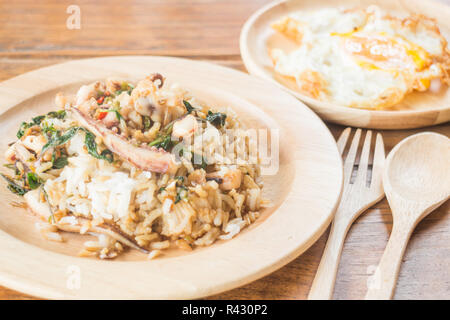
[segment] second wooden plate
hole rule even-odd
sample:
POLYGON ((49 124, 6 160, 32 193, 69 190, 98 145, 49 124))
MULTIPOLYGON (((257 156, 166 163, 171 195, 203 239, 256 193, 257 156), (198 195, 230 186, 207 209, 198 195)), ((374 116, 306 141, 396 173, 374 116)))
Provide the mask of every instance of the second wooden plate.
POLYGON ((387 12, 394 14, 404 14, 419 13, 436 19, 443 36, 449 39, 450 29, 450 7, 446 5, 432 1, 412 0, 361 0, 356 3, 352 0, 288 0, 269 4, 253 14, 246 22, 241 32, 240 41, 240 48, 243 61, 249 73, 258 76, 276 84, 306 103, 324 120, 349 126, 379 129, 403 129, 423 127, 450 121, 450 91, 447 87, 436 94, 426 93, 411 93, 398 105, 389 111, 378 111, 358 109, 334 105, 311 98, 297 91, 295 81, 285 79, 276 75, 272 67, 272 63, 267 53, 270 47, 275 47, 288 49, 293 44, 271 30, 270 24, 281 17, 297 11, 317 10, 325 7, 362 8, 375 4, 387 12))

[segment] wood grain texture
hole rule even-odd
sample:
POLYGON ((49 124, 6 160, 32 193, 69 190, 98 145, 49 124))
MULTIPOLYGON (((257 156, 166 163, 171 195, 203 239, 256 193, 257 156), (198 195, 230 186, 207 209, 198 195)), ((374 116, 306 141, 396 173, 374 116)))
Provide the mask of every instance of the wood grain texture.
MULTIPOLYGON (((181 10, 176 17, 169 20, 161 12, 168 12, 163 7, 168 1, 129 1, 127 6, 133 6, 142 11, 152 7, 156 21, 151 23, 166 26, 165 34, 172 37, 165 42, 163 34, 151 43, 144 41, 144 33, 158 33, 158 27, 150 27, 149 20, 142 21, 139 36, 143 41, 135 41, 128 48, 121 45, 127 41, 122 34, 113 37, 115 25, 104 25, 102 31, 105 35, 94 34, 78 35, 81 31, 65 29, 65 9, 71 1, 48 1, 28 7, 29 1, 13 1, 0 0, 0 81, 37 68, 77 58, 126 53, 133 54, 141 53, 185 56, 189 58, 212 61, 241 70, 245 70, 239 55, 238 39, 240 28, 246 19, 258 8, 270 2, 266 0, 218 1, 196 1, 188 11, 181 10), (219 44, 205 40, 206 29, 205 18, 199 15, 198 5, 203 6, 205 2, 210 12, 220 12, 227 2, 233 4, 214 22, 227 31, 221 37, 221 43, 227 43, 223 52, 219 44), (183 31, 178 27, 183 19, 191 22, 203 36, 198 40, 183 41, 183 31), (96 43, 97 39, 107 37, 108 42, 100 47, 96 43), (59 21, 49 26, 44 24, 47 18, 59 21), (46 41, 35 41, 34 28, 40 37, 46 41), (178 46, 182 40, 185 44, 184 48, 178 46), (40 46, 42 42, 48 49, 40 46), (59 46, 53 45, 56 40, 59 46), (83 38, 89 37, 89 42, 83 38)), ((413 233, 404 256, 394 297, 396 299, 450 299, 450 203, 448 202, 421 221, 413 233)), ((344 245, 333 299, 363 299, 367 290, 367 281, 380 260, 392 228, 392 216, 386 200, 382 201, 358 218, 350 230, 344 245)), ((306 299, 322 254, 328 234, 327 231, 309 250, 289 264, 272 274, 245 286, 211 297, 215 299, 306 299)), ((443 124, 438 126, 414 130, 382 131, 387 153, 402 139, 419 132, 432 131, 450 136, 450 124, 443 124)), ((105 15, 104 11, 110 7, 119 5, 124 2, 113 0, 105 4, 80 5, 82 14, 82 30, 87 27, 83 21, 88 18, 94 25, 96 17, 105 15)), ((33 299, 33 297, 0 286, 0 299, 33 299)), ((336 139, 345 127, 329 124, 331 131, 336 139)), ((123 16, 115 11, 110 17, 101 19, 119 20, 123 16)), ((170 0, 171 5, 181 4, 183 0, 170 0)), ((128 19, 129 29, 134 25, 133 19, 128 19)))
POLYGON ((25 56, 31 54, 59 54, 64 56, 83 55, 99 55, 112 54, 117 55, 132 54, 197 55, 221 55, 238 54, 238 42, 241 25, 251 12, 267 2, 263 0, 242 1, 238 0, 202 0, 184 1, 180 0, 128 1, 119 0, 105 1, 95 1, 83 0, 74 2, 69 0, 57 1, 34 2, 27 0, 19 0, 11 2, 2 0, 0 4, 1 15, 0 48, 4 55, 13 56, 25 56), (81 8, 81 29, 70 30, 66 28, 66 8, 74 3, 81 8))
POLYGON ((380 300, 392 298, 394 292, 401 263, 408 241, 416 225, 425 217, 450 198, 450 139, 446 136, 431 132, 425 132, 408 137, 394 147, 387 158, 385 168, 383 172, 383 184, 387 199, 391 209, 393 218, 393 228, 387 245, 366 296, 368 300, 376 299, 380 300))
POLYGON ((384 145, 381 134, 376 134, 375 144, 372 148, 372 131, 363 131, 357 128, 350 141, 351 128, 346 128, 342 133, 337 142, 338 150, 343 158, 344 178, 343 190, 340 203, 336 211, 335 216, 330 228, 330 233, 317 271, 308 296, 309 300, 316 300, 331 299, 334 291, 334 286, 342 250, 349 229, 358 216, 384 198, 384 193, 382 179, 385 157, 384 145), (349 150, 345 156, 345 149, 349 150), (358 170, 356 172, 356 162, 358 170))

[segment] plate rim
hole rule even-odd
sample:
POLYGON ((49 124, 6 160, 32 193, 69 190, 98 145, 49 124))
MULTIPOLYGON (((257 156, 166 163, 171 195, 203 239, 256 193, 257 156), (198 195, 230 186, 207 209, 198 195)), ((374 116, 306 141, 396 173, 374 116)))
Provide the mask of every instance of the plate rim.
MULTIPOLYGON (((241 57, 246 68, 249 74, 262 78, 274 84, 293 95, 317 113, 324 120, 343 125, 348 125, 356 127, 391 130, 420 128, 432 125, 436 125, 450 121, 450 105, 436 108, 429 110, 394 110, 390 111, 386 110, 372 110, 346 107, 332 104, 327 102, 318 100, 307 96, 297 91, 291 89, 281 83, 261 70, 258 63, 254 62, 251 56, 248 46, 249 33, 253 25, 262 15, 276 7, 293 2, 299 3, 303 0, 274 0, 255 11, 244 23, 240 33, 239 44, 241 57), (345 122, 330 118, 322 113, 322 110, 333 111, 333 109, 343 113, 352 114, 356 117, 361 116, 366 116, 370 118, 371 114, 385 118, 391 118, 395 117, 400 119, 405 116, 418 117, 425 117, 431 114, 444 111, 448 113, 446 120, 442 120, 424 125, 412 125, 395 127, 379 125, 374 126, 366 125, 359 123, 355 124, 350 121, 345 122)), ((446 5, 435 0, 428 0, 427 3, 431 6, 435 5, 446 8, 448 10, 450 6, 446 5)))
MULTIPOLYGON (((310 116, 321 128, 322 133, 327 136, 327 142, 334 151, 333 161, 337 161, 336 178, 339 187, 335 191, 330 209, 318 227, 309 234, 307 241, 297 246, 295 250, 286 253, 282 258, 267 265, 261 270, 246 275, 246 280, 242 276, 232 283, 223 284, 218 288, 198 288, 186 285, 185 290, 182 294, 163 296, 147 295, 140 291, 126 293, 125 298, 144 298, 161 299, 198 298, 212 295, 247 284, 268 274, 280 268, 294 259, 310 247, 325 231, 333 217, 341 196, 343 179, 342 161, 332 134, 320 118, 305 105, 287 93, 261 79, 256 78, 242 72, 211 63, 179 58, 159 56, 111 56, 74 60, 57 64, 34 70, 4 81, 0 83, 0 95, 10 86, 27 79, 31 79, 40 74, 56 73, 61 68, 65 66, 76 66, 91 62, 121 62, 129 60, 144 59, 155 62, 187 63, 197 67, 204 67, 245 78, 261 86, 270 88, 280 94, 282 98, 289 100, 301 107, 303 113, 310 116)), ((36 279, 31 264, 28 273, 23 274, 23 279, 12 272, 14 265, 10 261, 17 258, 16 251, 26 250, 36 259, 46 257, 51 262, 56 262, 60 259, 65 259, 68 263, 82 264, 88 268, 98 268, 99 264, 103 266, 108 262, 95 260, 93 261, 75 257, 71 257, 43 249, 15 238, 0 228, 0 248, 5 249, 9 246, 16 249, 11 251, 1 250, 0 261, 0 284, 22 292, 41 297, 58 299, 63 298, 77 299, 87 297, 84 291, 82 295, 76 293, 72 294, 66 290, 49 287, 42 279, 36 279)), ((38 95, 65 85, 55 81, 54 85, 50 88, 44 86, 28 92, 24 95, 18 94, 11 99, 9 104, 3 106, 0 111, 0 115, 26 100, 38 95)), ((124 264, 132 268, 149 262, 131 262, 117 261, 113 263, 115 269, 124 264)), ((94 294, 93 298, 118 298, 117 293, 94 294)), ((278 211, 283 204, 282 203, 269 218, 278 211)), ((239 98, 245 99, 247 98, 238 95, 239 98)), ((293 192, 289 190, 289 197, 293 192)), ((103 74, 97 78, 103 78, 103 74)), ((226 243, 232 243, 232 239, 226 243)), ((290 132, 291 128, 286 131, 290 132)))

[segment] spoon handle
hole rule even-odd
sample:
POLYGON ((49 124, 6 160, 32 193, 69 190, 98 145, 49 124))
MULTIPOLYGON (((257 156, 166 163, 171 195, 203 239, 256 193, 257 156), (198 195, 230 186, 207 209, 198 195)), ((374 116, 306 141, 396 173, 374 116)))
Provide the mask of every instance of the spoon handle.
POLYGON ((345 219, 335 219, 332 224, 328 240, 327 241, 322 258, 308 296, 308 300, 324 300, 332 298, 334 286, 344 241, 349 228, 352 222, 345 219))
POLYGON ((393 296, 403 256, 409 239, 415 224, 409 222, 405 224, 403 223, 396 223, 394 222, 393 229, 383 255, 374 275, 372 276, 371 280, 368 284, 368 290, 365 297, 366 300, 384 300, 391 299, 393 296))

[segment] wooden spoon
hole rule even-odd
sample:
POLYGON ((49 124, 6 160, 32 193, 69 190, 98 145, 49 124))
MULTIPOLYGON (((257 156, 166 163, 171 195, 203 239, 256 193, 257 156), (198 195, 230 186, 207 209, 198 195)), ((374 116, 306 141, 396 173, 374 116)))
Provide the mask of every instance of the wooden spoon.
POLYGON ((365 299, 390 299, 393 295, 402 259, 407 243, 412 232, 419 221, 450 198, 450 139, 445 136, 435 133, 427 132, 411 136, 403 140, 391 151, 386 160, 383 178, 384 190, 393 215, 393 228, 386 248, 379 265, 373 277, 366 295, 365 299))

